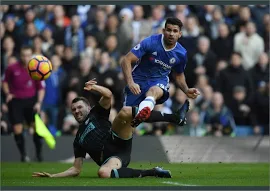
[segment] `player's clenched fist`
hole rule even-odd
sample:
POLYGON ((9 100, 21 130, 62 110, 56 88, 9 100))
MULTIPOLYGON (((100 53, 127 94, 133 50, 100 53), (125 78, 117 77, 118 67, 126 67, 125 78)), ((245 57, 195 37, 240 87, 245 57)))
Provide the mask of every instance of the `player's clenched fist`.
POLYGON ((34 172, 32 175, 32 177, 53 177, 50 173, 44 172, 34 172))
POLYGON ((194 88, 189 88, 186 93, 187 97, 194 99, 196 99, 199 94, 200 96, 200 93, 198 89, 194 88))
POLYGON ((138 84, 134 83, 130 83, 129 85, 128 83, 128 86, 130 90, 133 94, 137 95, 141 93, 140 86, 138 84))

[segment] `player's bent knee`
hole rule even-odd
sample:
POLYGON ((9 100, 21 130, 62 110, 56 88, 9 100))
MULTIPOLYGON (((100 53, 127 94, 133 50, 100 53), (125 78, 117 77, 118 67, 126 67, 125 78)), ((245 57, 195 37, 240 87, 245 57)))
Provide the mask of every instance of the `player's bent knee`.
POLYGON ((110 178, 111 174, 111 168, 105 167, 101 167, 98 171, 98 176, 101 178, 110 178))
POLYGON ((163 94, 163 90, 158 86, 153 86, 147 91, 146 96, 152 96, 156 98, 160 98, 163 94))
POLYGON ((121 118, 127 118, 131 116, 132 114, 132 108, 127 106, 125 106, 120 110, 119 115, 121 118))

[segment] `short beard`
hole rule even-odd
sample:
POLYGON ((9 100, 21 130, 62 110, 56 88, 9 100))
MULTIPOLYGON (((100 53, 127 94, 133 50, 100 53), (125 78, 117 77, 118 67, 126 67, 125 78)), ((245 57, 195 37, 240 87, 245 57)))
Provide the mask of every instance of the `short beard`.
POLYGON ((173 45, 175 43, 170 43, 169 41, 164 39, 164 44, 168 46, 173 45))

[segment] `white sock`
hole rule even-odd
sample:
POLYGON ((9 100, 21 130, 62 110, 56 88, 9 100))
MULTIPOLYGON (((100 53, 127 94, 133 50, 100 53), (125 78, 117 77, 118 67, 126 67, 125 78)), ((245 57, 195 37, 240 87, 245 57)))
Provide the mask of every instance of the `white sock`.
POLYGON ((155 97, 150 96, 146 97, 139 105, 139 109, 138 112, 142 110, 143 108, 148 107, 152 110, 150 111, 152 111, 156 103, 155 99, 153 98, 155 97))

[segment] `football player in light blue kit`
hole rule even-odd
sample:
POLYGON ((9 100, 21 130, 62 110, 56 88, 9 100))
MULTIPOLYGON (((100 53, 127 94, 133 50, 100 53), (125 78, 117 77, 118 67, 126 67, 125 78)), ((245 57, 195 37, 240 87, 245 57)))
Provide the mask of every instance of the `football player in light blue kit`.
MULTIPOLYGON (((172 70, 176 72, 176 81, 178 85, 188 98, 196 99, 200 92, 195 88, 189 88, 186 83, 184 72, 187 62, 187 51, 182 45, 177 42, 181 35, 182 22, 176 18, 168 18, 165 23, 165 27, 162 34, 153 35, 146 38, 137 45, 126 55, 121 63, 125 79, 127 83, 127 87, 125 89, 125 98, 124 105, 129 106, 139 106, 138 111, 132 122, 132 126, 136 126, 150 117, 151 112, 156 104, 162 104, 168 99, 169 95, 168 88, 169 90, 169 75, 172 70), (137 62, 136 66, 132 70, 132 63, 137 62)), ((186 101, 185 104, 189 105, 186 101)))

